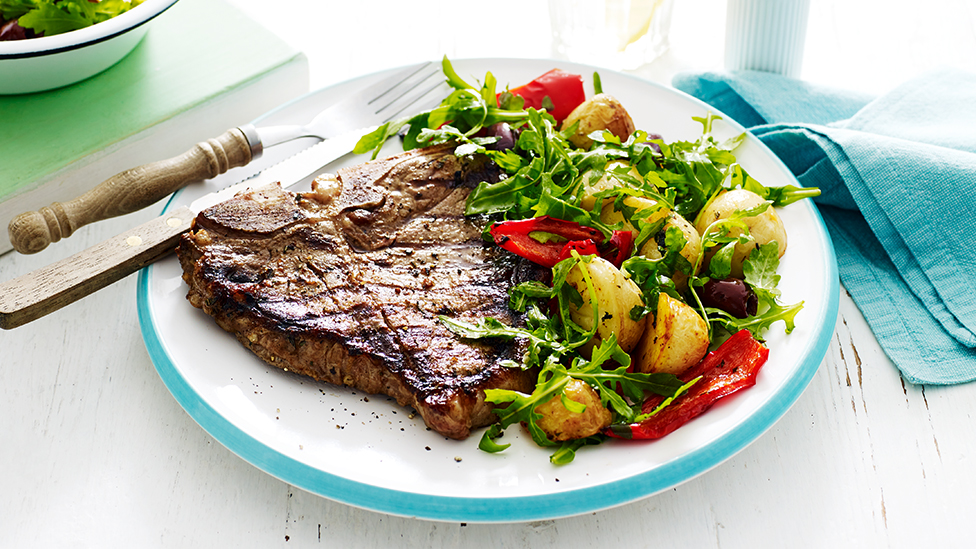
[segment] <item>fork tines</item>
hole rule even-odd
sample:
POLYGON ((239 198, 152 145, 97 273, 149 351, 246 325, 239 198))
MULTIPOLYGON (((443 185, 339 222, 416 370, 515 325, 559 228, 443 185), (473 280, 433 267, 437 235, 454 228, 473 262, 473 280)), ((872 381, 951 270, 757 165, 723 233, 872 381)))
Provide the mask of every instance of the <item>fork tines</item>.
POLYGON ((444 93, 433 94, 434 91, 445 86, 446 81, 441 73, 439 64, 432 62, 428 62, 409 67, 401 71, 402 79, 395 85, 391 87, 384 86, 383 90, 375 90, 380 93, 368 102, 376 115, 383 117, 383 122, 388 122, 400 116, 407 108, 418 105, 433 107, 442 99, 444 93))

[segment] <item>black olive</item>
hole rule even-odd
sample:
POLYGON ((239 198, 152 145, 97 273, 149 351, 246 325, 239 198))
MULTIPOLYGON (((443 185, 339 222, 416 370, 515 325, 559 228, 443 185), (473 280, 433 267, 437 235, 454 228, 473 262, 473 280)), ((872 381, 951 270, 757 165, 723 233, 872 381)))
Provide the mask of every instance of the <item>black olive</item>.
POLYGON ((757 314, 758 300, 756 295, 743 280, 732 278, 721 280, 710 280, 698 292, 704 306, 722 309, 737 318, 743 318, 757 314))
POLYGON ((486 149, 499 151, 514 148, 517 139, 516 135, 507 122, 499 122, 489 127, 487 132, 488 136, 500 138, 495 142, 485 146, 486 149))

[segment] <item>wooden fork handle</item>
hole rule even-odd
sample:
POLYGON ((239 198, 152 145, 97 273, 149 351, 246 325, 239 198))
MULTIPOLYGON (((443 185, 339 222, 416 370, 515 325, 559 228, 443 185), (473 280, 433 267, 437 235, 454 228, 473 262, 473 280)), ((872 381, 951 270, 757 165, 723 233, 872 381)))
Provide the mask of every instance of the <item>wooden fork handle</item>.
POLYGON ((175 250, 181 235, 189 229, 195 216, 189 208, 184 207, 173 211, 67 258, 4 283, 0 284, 0 329, 11 329, 51 313, 131 274, 175 250))
POLYGON ((190 150, 179 156, 134 168, 115 175, 79 197, 64 203, 54 202, 51 206, 18 215, 8 225, 8 234, 14 249, 23 254, 31 254, 41 251, 51 243, 66 238, 79 228, 87 224, 140 210, 153 204, 193 181, 216 177, 231 168, 248 164, 255 155, 244 132, 235 127, 218 137, 197 144, 190 150))

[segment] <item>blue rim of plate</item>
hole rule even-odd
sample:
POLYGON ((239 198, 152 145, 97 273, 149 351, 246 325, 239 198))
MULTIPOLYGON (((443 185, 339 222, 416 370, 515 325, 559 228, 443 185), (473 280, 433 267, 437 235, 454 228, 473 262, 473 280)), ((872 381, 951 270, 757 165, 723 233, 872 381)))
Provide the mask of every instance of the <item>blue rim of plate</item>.
MULTIPOLYGON (((690 480, 725 462, 761 436, 785 414, 807 387, 825 356, 831 340, 839 308, 839 280, 835 253, 824 223, 814 203, 806 201, 820 233, 821 255, 824 259, 825 300, 810 324, 817 326, 800 354, 799 364, 777 392, 740 424, 712 442, 642 473, 596 486, 549 494, 529 496, 470 498, 414 493, 375 486, 347 479, 310 466, 287 456, 254 439, 203 401, 180 373, 171 356, 167 353, 155 327, 150 294, 153 265, 140 271, 137 286, 137 310, 144 342, 160 377, 180 405, 208 434, 247 462, 282 481, 334 501, 369 510, 399 516, 449 522, 494 523, 519 522, 560 518, 608 509, 649 497, 690 480)), ((751 134, 746 135, 759 146, 789 175, 789 170, 765 145, 751 134)), ((717 109, 679 91, 668 88, 720 114, 717 109)), ((174 203, 175 195, 164 208, 164 213, 174 203)), ((658 84, 634 77, 644 84, 658 84)), ((314 91, 287 104, 302 100, 314 91)))

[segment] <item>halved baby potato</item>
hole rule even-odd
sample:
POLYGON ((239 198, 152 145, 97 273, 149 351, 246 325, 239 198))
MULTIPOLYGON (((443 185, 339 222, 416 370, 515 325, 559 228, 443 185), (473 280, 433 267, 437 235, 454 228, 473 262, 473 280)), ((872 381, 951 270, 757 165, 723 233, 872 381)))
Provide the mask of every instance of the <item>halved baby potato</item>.
POLYGON ((570 316, 575 323, 588 330, 594 326, 594 321, 591 296, 583 275, 582 268, 587 268, 596 294, 598 319, 596 336, 600 341, 605 340, 612 334, 616 334, 618 344, 623 350, 628 352, 634 348, 644 332, 646 316, 637 321, 631 319, 630 312, 634 307, 643 306, 641 292, 638 286, 611 263, 601 257, 594 257, 589 263, 576 265, 567 276, 567 280, 583 297, 583 305, 579 308, 570 306, 570 316))
POLYGON ((646 330, 638 345, 635 360, 635 370, 644 373, 654 373, 661 372, 679 375, 702 359, 707 352, 709 344, 708 327, 704 319, 688 305, 661 292, 653 327, 646 330))
MULTIPOLYGON (((632 208, 638 212, 651 209, 655 210, 647 214, 646 220, 650 223, 654 223, 669 216, 671 211, 667 206, 659 205, 657 201, 649 198, 636 196, 625 196, 622 201, 625 208, 632 208)), ((624 229, 639 232, 639 228, 634 226, 629 218, 628 220, 622 211, 616 209, 615 204, 613 200, 606 200, 603 205, 600 217, 601 221, 609 225, 613 225, 622 222, 624 229)))
POLYGON ((588 437, 596 434, 603 428, 609 425, 612 419, 612 413, 602 405, 599 393, 582 380, 571 379, 563 392, 568 399, 586 406, 582 412, 573 412, 566 408, 562 401, 561 395, 555 396, 548 401, 536 407, 535 411, 543 415, 536 423, 547 435, 550 440, 557 441, 565 441, 588 437))
MULTIPOLYGON (((580 204, 582 208, 592 211, 596 203, 595 193, 619 187, 620 183, 614 179, 612 172, 622 167, 631 167, 629 174, 641 180, 641 176, 636 167, 632 167, 627 161, 614 160, 607 163, 603 174, 599 179, 592 175, 593 172, 588 172, 582 176, 584 187, 580 204)), ((613 197, 605 197, 601 204, 601 208, 605 208, 608 203, 612 205, 613 197)))

